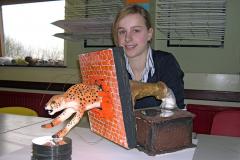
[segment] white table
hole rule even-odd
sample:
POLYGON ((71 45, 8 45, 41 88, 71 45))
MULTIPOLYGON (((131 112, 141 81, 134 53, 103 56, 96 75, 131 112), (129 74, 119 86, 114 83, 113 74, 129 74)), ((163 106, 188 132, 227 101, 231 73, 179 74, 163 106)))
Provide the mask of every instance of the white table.
MULTIPOLYGON (((72 140, 72 160, 84 159, 105 160, 144 160, 191 160, 195 158, 194 160, 199 160, 197 154, 194 158, 194 152, 196 148, 190 148, 171 153, 169 153, 153 156, 149 156, 143 152, 141 152, 135 149, 128 150, 91 132, 89 128, 84 128, 88 125, 83 124, 79 127, 75 127, 68 135, 72 140)), ((2 114, 0 116, 1 121, 0 125, 4 125, 8 124, 7 128, 10 129, 0 134, 0 160, 14 160, 18 159, 21 160, 30 159, 32 150, 31 148, 32 142, 31 144, 32 139, 42 136, 51 135, 57 131, 65 125, 61 125, 50 129, 44 129, 39 126, 51 120, 45 118, 35 117, 31 117, 8 115, 3 115, 6 117, 1 119, 2 114), (3 119, 10 119, 12 120, 16 118, 20 124, 26 124, 22 122, 28 122, 27 125, 18 126, 18 124, 12 124, 3 119), (14 126, 14 130, 12 129, 14 126), (31 121, 28 120, 31 119, 31 121)), ((81 121, 80 124, 86 121, 81 121)))
POLYGON ((193 159, 194 160, 240 160, 240 137, 228 137, 224 136, 204 135, 199 135, 198 138, 198 142, 197 147, 194 154, 193 159))
MULTIPOLYGON (((141 160, 151 160, 155 159, 168 160, 172 160, 176 159, 181 160, 191 160, 193 156, 195 148, 186 149, 172 153, 165 154, 154 156, 154 157, 146 155, 146 154, 135 149, 128 150, 91 132, 89 128, 79 127, 75 127, 68 135, 72 140, 72 159, 76 160, 80 158, 83 159, 94 159, 102 160, 100 159, 109 160, 113 159, 116 160, 128 160, 132 160, 136 159, 141 160)), ((32 139, 42 136, 51 135, 57 131, 64 126, 64 124, 51 129, 47 129, 41 128, 41 124, 47 123, 51 119, 36 117, 18 116, 12 115, 0 115, 1 119, 0 125, 6 126, 10 130, 6 130, 0 134, 0 160, 31 159, 31 151, 32 139), (10 123, 10 121, 15 123, 10 123)))
POLYGON ((8 132, 19 129, 20 128, 28 126, 39 123, 43 122, 47 120, 49 120, 48 119, 40 117, 36 118, 37 117, 27 116, 17 116, 9 114, 4 114, 0 113, 0 134, 3 133, 8 132))

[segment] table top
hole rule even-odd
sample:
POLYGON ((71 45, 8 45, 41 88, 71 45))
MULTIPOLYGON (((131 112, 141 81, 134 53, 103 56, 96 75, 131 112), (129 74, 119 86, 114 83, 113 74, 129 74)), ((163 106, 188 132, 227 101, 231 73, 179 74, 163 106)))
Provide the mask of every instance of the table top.
POLYGON ((198 142, 197 147, 194 154, 193 159, 194 160, 240 160, 240 137, 229 137, 223 136, 205 135, 198 135, 198 142))
POLYGON ((29 126, 35 124, 43 122, 48 120, 47 118, 37 117, 27 116, 23 116, 8 114, 1 114, 0 112, 0 134, 3 133, 8 132, 14 130, 20 129, 20 128, 29 126))
MULTIPOLYGON (((174 152, 170 153, 162 154, 154 156, 149 156, 143 152, 141 152, 134 148, 129 150, 122 147, 110 141, 91 132, 87 125, 81 123, 81 125, 72 129, 68 135, 68 137, 72 139, 72 160, 83 159, 113 160, 111 159, 118 160, 135 160, 133 159, 143 160, 191 160, 195 158, 194 160, 200 160, 199 155, 201 156, 201 148, 189 148, 174 152), (196 155, 195 150, 198 150, 197 154, 196 155)), ((6 126, 4 132, 0 132, 0 160, 30 159, 32 154, 32 139, 43 136, 47 136, 51 135, 59 130, 64 127, 65 124, 60 125, 50 129, 41 128, 40 125, 46 123, 51 120, 47 118, 35 117, 20 116, 10 115, 0 115, 0 126, 6 126), (16 122, 13 124, 9 122, 16 122), (17 121, 18 121, 20 125, 18 125, 17 121)), ((199 139, 207 139, 212 137, 210 136, 202 136, 204 137, 199 139)), ((231 159, 231 156, 229 160, 240 160, 238 159, 231 159)), ((237 154, 240 155, 240 150, 237 154)), ((231 153, 227 148, 226 151, 228 150, 230 154, 231 153)), ((83 120, 83 123, 87 122, 83 120)), ((218 138, 215 135, 214 138, 218 138)), ((194 142, 198 142, 195 139, 194 142)))

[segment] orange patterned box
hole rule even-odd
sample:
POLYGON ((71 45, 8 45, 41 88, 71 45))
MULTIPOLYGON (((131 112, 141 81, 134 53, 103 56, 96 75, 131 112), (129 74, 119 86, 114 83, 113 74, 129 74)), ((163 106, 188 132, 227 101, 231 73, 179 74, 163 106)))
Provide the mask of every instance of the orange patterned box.
POLYGON ((135 120, 132 103, 130 87, 128 76, 125 65, 125 60, 123 54, 123 49, 118 47, 110 49, 96 51, 79 55, 80 68, 82 76, 83 82, 89 84, 97 84, 102 87, 102 91, 99 95, 103 97, 100 110, 99 108, 92 109, 88 113, 90 123, 90 127, 92 131, 102 136, 111 141, 128 149, 136 147, 136 135, 135 120))

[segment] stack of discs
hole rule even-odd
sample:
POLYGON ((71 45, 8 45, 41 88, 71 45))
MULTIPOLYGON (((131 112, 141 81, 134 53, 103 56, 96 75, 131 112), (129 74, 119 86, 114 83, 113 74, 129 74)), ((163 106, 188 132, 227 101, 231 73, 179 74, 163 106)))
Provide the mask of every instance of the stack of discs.
POLYGON ((32 140, 32 156, 31 160, 71 160, 72 148, 72 141, 71 139, 66 137, 62 138, 53 138, 50 136, 42 136, 44 137, 39 137, 32 140))

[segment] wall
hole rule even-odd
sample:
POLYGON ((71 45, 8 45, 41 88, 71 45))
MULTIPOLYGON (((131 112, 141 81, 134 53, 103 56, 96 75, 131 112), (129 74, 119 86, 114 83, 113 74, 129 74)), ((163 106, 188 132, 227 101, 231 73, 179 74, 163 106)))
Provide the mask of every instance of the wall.
MULTIPOLYGON (((238 20, 240 12, 237 7, 240 6, 240 0, 229 0, 227 6, 227 19, 225 43, 225 48, 167 48, 165 43, 162 41, 154 41, 155 48, 171 52, 175 55, 179 62, 185 73, 185 88, 190 89, 216 90, 225 91, 235 91, 240 92, 240 46, 238 43, 240 35, 240 21, 238 20)), ((73 83, 81 81, 78 60, 78 55, 81 53, 87 52, 87 50, 83 48, 83 42, 73 42, 67 41, 65 44, 65 53, 67 68, 48 68, 26 67, 0 67, 0 80, 18 80, 23 81, 46 82, 73 83)), ((97 50, 97 48, 91 48, 91 50, 97 50)))
MULTIPOLYGON (((185 47, 167 47, 166 41, 157 40, 153 42, 154 48, 163 50, 168 51, 174 54, 178 60, 181 66, 186 73, 201 73, 234 74, 240 74, 240 47, 239 42, 240 32, 239 27, 240 29, 240 23, 239 19, 240 11, 238 7, 240 4, 240 0, 227 0, 227 6, 226 13, 227 15, 226 20, 225 41, 224 48, 203 48, 191 47, 193 48, 185 47)), ((157 36, 161 36, 160 34, 157 36)))
MULTIPOLYGON (((239 43, 240 31, 240 22, 237 17, 240 15, 240 11, 237 6, 240 6, 240 0, 227 0, 227 6, 226 13, 227 15, 226 20, 225 41, 224 48, 217 48, 181 47, 167 47, 166 41, 156 40, 153 43, 154 48, 157 49, 167 51, 173 53, 177 59, 185 73, 184 81, 185 83, 185 89, 210 90, 221 91, 225 91, 240 92, 240 47, 239 43)), ((201 100, 190 100, 186 99, 185 104, 191 103, 202 104, 206 104, 228 106, 240 107, 240 103, 228 102, 207 101, 201 100)), ((152 6, 150 10, 154 10, 152 6)))

